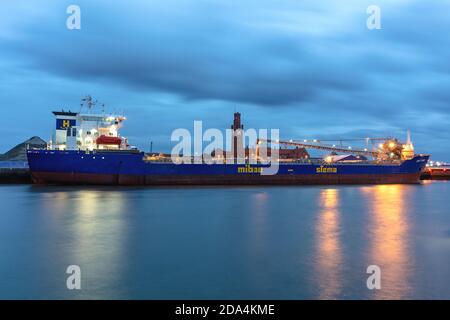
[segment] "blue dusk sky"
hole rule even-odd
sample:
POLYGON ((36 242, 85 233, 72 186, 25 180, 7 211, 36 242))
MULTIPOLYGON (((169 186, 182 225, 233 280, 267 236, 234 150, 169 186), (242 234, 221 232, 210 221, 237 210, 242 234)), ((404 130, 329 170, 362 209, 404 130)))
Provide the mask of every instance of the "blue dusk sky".
POLYGON ((358 138, 393 135, 405 140, 407 128, 411 130, 417 153, 432 153, 435 160, 450 160, 450 0, 425 1, 402 0, 392 1, 365 0, 319 1, 284 0, 232 1, 228 0, 108 1, 15 0, 2 2, 0 10, 0 103, 2 114, 0 121, 0 153, 35 134, 49 140, 54 127, 53 110, 68 109, 79 111, 80 99, 87 94, 104 103, 110 111, 124 110, 128 119, 121 133, 137 146, 148 150, 149 140, 154 140, 154 150, 171 151, 170 135, 175 128, 192 128, 194 120, 203 120, 205 128, 229 128, 234 110, 241 111, 245 127, 262 128, 280 128, 281 138, 292 139, 358 138), (70 30, 66 28, 67 6, 75 4, 81 8, 81 30, 70 30), (373 3, 381 8, 381 30, 369 30, 366 25, 367 7, 373 3))

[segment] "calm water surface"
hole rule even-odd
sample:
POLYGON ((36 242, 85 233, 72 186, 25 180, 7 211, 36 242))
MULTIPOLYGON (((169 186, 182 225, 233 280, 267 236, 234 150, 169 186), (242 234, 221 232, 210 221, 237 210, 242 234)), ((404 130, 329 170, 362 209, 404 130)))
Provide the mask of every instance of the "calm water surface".
POLYGON ((0 186, 0 298, 57 299, 273 299, 376 299, 424 298, 450 299, 450 182, 429 182, 422 185, 348 186, 327 187, 159 188, 111 188, 0 186), (82 291, 66 290, 66 266, 75 264, 82 268, 82 291), (377 264, 382 270, 382 290, 369 291, 366 286, 366 267, 377 264))

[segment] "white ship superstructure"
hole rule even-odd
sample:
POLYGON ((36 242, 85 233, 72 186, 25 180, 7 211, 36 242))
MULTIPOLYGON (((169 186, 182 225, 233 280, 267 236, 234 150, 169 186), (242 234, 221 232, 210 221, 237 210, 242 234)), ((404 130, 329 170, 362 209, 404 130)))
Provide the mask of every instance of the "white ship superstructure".
POLYGON ((52 150, 86 150, 91 151, 95 149, 106 150, 113 150, 128 149, 127 139, 119 135, 119 130, 126 119, 123 115, 104 114, 106 113, 96 114, 91 112, 94 104, 90 96, 83 99, 88 107, 88 112, 84 113, 76 113, 69 111, 57 111, 53 112, 56 118, 56 129, 49 146, 52 150))

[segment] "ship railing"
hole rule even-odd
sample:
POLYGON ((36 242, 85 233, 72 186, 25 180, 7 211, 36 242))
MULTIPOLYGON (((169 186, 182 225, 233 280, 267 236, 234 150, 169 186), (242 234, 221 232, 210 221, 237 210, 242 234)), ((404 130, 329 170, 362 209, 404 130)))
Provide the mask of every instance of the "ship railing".
MULTIPOLYGON (((320 158, 315 159, 297 159, 293 160, 281 159, 279 162, 280 165, 304 165, 308 164, 321 165, 326 165, 330 166, 335 165, 366 165, 370 164, 375 165, 397 165, 402 163, 398 160, 385 161, 375 160, 368 160, 352 161, 344 162, 346 161, 334 162, 327 162, 320 158)), ((247 159, 243 163, 238 163, 233 160, 229 161, 223 160, 217 160, 212 163, 217 164, 241 164, 248 165, 257 164, 255 165, 267 164, 266 162, 258 161, 256 163, 247 159)), ((171 158, 163 157, 145 157, 142 159, 146 162, 157 163, 174 163, 171 158)), ((195 163, 192 161, 184 163, 195 163)), ((202 164, 208 164, 210 163, 202 162, 202 164)))

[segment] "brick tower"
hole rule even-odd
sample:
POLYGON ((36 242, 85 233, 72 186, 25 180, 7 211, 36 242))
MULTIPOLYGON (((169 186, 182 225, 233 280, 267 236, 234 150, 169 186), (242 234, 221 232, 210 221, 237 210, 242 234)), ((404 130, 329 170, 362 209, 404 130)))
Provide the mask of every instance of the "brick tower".
POLYGON ((233 124, 231 127, 232 131, 233 129, 232 146, 232 152, 234 158, 244 158, 244 154, 243 135, 243 126, 241 123, 241 115, 239 112, 235 112, 234 115, 234 119, 233 124))

